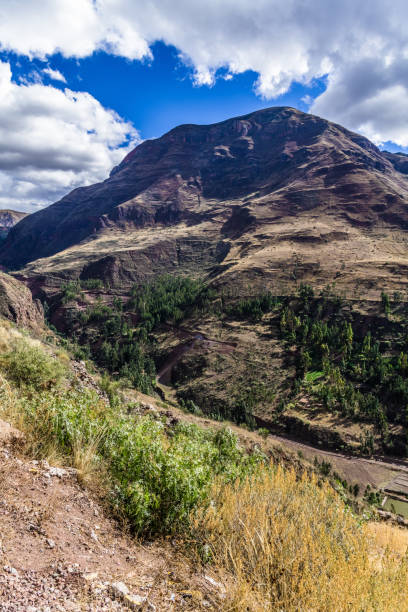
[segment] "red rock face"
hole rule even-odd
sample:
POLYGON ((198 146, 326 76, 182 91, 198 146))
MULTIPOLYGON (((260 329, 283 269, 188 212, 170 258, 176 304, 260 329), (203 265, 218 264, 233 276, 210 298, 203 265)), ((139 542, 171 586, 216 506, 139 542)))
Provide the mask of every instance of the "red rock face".
POLYGON ((31 292, 22 282, 6 274, 0 272, 0 316, 12 321, 21 327, 25 327, 37 331, 43 327, 44 319, 43 307, 38 300, 33 300, 31 292))
POLYGON ((207 221, 214 224, 221 238, 237 236, 249 227, 253 228, 283 217, 296 216, 312 210, 333 210, 354 227, 371 227, 377 224, 392 224, 404 229, 408 226, 406 203, 408 199, 408 180, 398 168, 405 162, 382 153, 365 138, 320 118, 287 107, 275 107, 209 126, 189 125, 179 126, 157 140, 145 141, 129 154, 104 182, 75 190, 53 205, 26 218, 12 230, 0 251, 0 263, 11 268, 18 268, 30 261, 51 255, 113 227, 121 229, 177 225, 181 223, 194 226, 207 221))

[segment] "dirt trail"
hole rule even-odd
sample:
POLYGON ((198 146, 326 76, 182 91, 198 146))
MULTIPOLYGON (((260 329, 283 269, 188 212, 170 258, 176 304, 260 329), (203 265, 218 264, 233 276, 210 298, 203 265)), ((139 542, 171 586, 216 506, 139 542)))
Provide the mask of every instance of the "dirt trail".
POLYGON ((404 461, 397 458, 390 458, 381 456, 377 456, 370 458, 358 457, 339 453, 314 447, 310 445, 287 438, 271 434, 268 437, 274 442, 303 455, 306 459, 313 461, 316 456, 320 462, 324 460, 331 463, 334 471, 336 471, 350 482, 356 482, 364 486, 368 485, 382 488, 398 474, 404 474, 408 473, 408 461, 404 461))
POLYGON ((214 579, 214 583, 179 551, 177 542, 168 540, 141 543, 128 536, 108 515, 97 499, 80 484, 75 470, 52 467, 45 462, 29 461, 15 453, 0 436, 0 610, 12 612, 68 611, 75 612, 103 612, 136 609, 164 611, 185 610, 219 610, 221 606, 218 578, 209 573, 214 579))

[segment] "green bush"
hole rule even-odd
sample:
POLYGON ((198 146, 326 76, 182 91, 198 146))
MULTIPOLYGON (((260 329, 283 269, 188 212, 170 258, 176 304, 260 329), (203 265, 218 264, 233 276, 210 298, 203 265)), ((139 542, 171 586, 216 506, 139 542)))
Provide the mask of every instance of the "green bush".
POLYGON ((77 281, 69 281, 61 286, 61 292, 62 298, 61 300, 64 305, 77 298, 80 294, 80 283, 77 281))
POLYGON ((66 372, 66 370, 58 358, 52 356, 47 353, 39 346, 32 344, 22 338, 16 340, 13 344, 12 348, 6 353, 2 359, 2 368, 10 379, 19 386, 24 386, 31 387, 38 391, 51 388, 59 383, 66 372))
POLYGON ((194 425, 179 423, 168 436, 162 422, 121 413, 105 404, 93 393, 68 391, 57 393, 50 391, 21 400, 21 408, 27 430, 32 432, 37 456, 47 456, 47 452, 56 445, 67 461, 74 456, 76 448, 94 444, 94 462, 105 465, 110 485, 110 501, 117 514, 127 519, 133 531, 140 534, 170 533, 188 528, 191 512, 209 502, 210 489, 217 477, 223 482, 233 482, 253 472, 264 458, 260 453, 248 455, 238 447, 236 436, 227 428, 217 431, 201 429, 194 425))
POLYGON ((89 278, 91 279, 82 280, 81 279, 80 284, 83 289, 90 290, 95 290, 99 289, 99 290, 104 288, 104 284, 102 280, 101 279, 93 278, 89 278))

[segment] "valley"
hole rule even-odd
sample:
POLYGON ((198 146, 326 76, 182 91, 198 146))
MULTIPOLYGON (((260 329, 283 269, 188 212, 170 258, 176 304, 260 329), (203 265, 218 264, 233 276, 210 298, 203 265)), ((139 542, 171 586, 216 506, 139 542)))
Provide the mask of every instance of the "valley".
POLYGON ((179 126, 161 138, 142 143, 115 168, 105 182, 76 190, 48 208, 26 218, 12 230, 0 252, 0 261, 31 289, 33 296, 45 305, 48 320, 75 347, 79 356, 92 359, 145 392, 168 396, 175 402, 215 418, 228 419, 335 451, 367 455, 378 453, 406 456, 405 406, 408 402, 405 367, 408 338, 405 321, 408 300, 407 269, 408 180, 402 156, 382 152, 366 139, 326 120, 290 108, 276 107, 208 126, 179 126), (160 309, 160 300, 169 300, 169 308, 160 309), (146 292, 151 306, 144 305, 146 292))
MULTIPOLYGON (((408 176, 402 155, 383 152, 365 138, 321 118, 287 107, 274 107, 211 125, 181 125, 157 139, 142 142, 100 183, 76 189, 56 203, 25 218, 11 228, 0 247, 0 340, 4 345, 0 360, 1 390, 5 403, 0 415, 26 436, 21 450, 12 450, 10 466, 29 487, 30 461, 48 461, 75 470, 69 486, 79 500, 77 485, 84 486, 106 519, 107 550, 114 546, 113 524, 124 528, 129 540, 118 540, 118 578, 138 586, 122 548, 128 545, 146 566, 150 589, 144 601, 172 610, 172 595, 184 609, 222 609, 226 596, 231 610, 242 610, 241 591, 248 610, 261 610, 267 600, 286 610, 296 610, 298 593, 304 609, 340 609, 336 594, 358 579, 375 602, 388 584, 405 580, 399 553, 388 559, 378 533, 395 533, 403 542, 408 516, 408 176), (257 538, 259 524, 272 548, 242 549, 242 525, 257 538), (168 566, 173 553, 177 560, 177 589, 163 573, 162 553, 168 566), (322 578, 325 601, 314 608, 310 602, 323 597, 316 576, 320 566, 329 568, 322 578), (288 536, 284 554, 278 530, 263 518, 270 515, 288 536), (132 537, 153 543, 147 556, 132 537), (316 559, 307 557, 313 538, 319 541, 316 559), (371 572, 370 560, 380 555, 379 572, 371 572), (236 551, 237 564, 224 556, 225 549, 236 551), (250 580, 263 574, 265 587, 250 580), (213 569, 211 581, 205 580, 207 566, 213 569), (273 582, 264 569, 273 566, 273 582), (331 570, 340 558, 341 572, 331 570), (225 548, 216 543, 221 532, 225 548), (311 570, 303 570, 306 557, 311 570)), ((108 586, 94 596, 113 606, 110 572, 98 556, 93 540, 76 578, 75 597, 89 597, 85 565, 95 564, 108 586)), ((366 609, 357 589, 352 609, 366 609)), ((67 547, 60 541, 66 564, 72 561, 67 547)), ((10 507, 18 505, 7 486, 10 507)), ((396 604, 390 592, 388 609, 396 604)))

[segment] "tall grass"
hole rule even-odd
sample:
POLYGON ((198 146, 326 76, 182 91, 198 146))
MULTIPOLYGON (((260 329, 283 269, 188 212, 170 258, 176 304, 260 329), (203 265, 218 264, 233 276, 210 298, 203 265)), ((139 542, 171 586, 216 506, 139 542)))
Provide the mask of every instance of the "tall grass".
POLYGON ((226 606, 227 610, 256 612, 277 610, 318 612, 335 611, 396 611, 407 610, 408 566, 406 557, 397 559, 388 551, 373 555, 375 549, 370 532, 353 515, 327 483, 318 482, 315 477, 304 475, 299 479, 294 471, 279 468, 265 470, 247 479, 245 483, 216 487, 215 502, 196 519, 196 530, 201 540, 209 543, 214 566, 230 576, 226 606))

